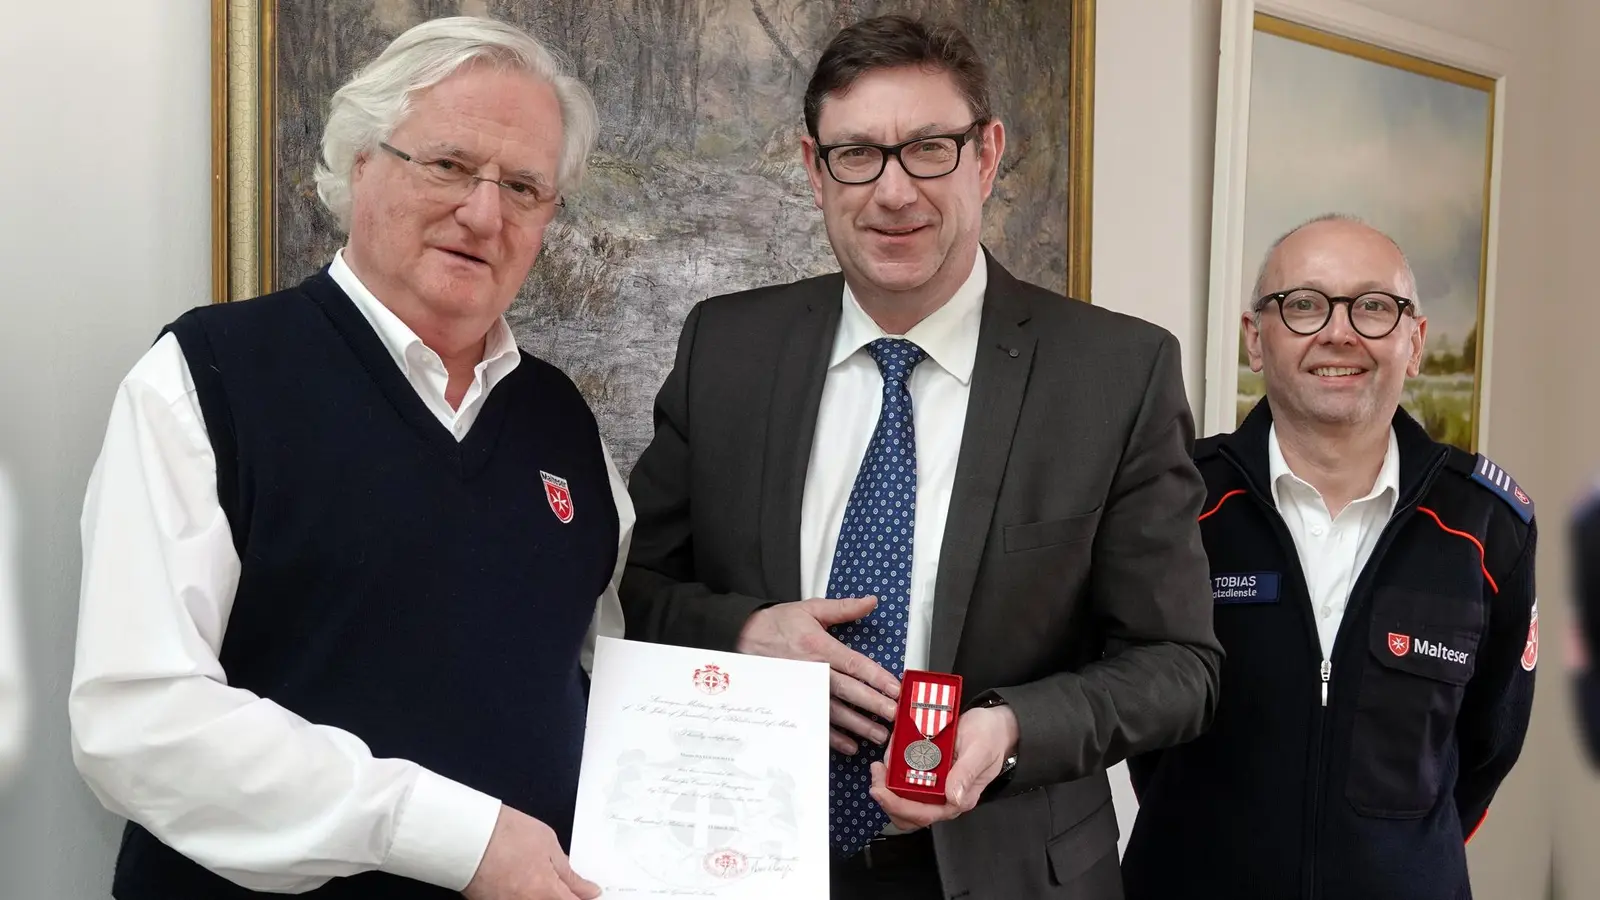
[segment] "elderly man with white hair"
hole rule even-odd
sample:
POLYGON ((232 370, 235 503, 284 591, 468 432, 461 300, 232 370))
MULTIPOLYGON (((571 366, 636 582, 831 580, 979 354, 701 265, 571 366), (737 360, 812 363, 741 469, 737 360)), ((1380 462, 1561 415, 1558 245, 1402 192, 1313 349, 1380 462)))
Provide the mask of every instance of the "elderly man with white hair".
POLYGON ((582 744, 587 666, 595 634, 621 634, 615 587, 635 515, 589 409, 566 375, 519 350, 503 316, 528 273, 564 194, 578 184, 598 129, 593 99, 544 46, 521 31, 486 19, 436 19, 407 31, 334 96, 317 178, 320 195, 349 238, 326 268, 299 284, 260 298, 195 309, 170 324, 120 385, 84 505, 81 613, 70 706, 75 763, 102 803, 128 820, 112 890, 119 900, 227 898, 274 892, 369 898, 594 898, 599 889, 570 870, 566 855, 582 744))

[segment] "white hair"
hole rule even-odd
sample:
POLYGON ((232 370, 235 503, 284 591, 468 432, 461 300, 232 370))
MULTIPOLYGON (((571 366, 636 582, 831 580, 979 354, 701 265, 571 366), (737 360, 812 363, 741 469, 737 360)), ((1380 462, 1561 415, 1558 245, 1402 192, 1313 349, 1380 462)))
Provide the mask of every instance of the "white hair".
POLYGON ((334 94, 322 141, 322 161, 314 173, 318 194, 342 230, 349 230, 351 211, 351 179, 357 156, 376 150, 380 141, 386 141, 410 111, 413 94, 433 87, 470 63, 483 62, 525 72, 551 85, 560 105, 564 141, 556 179, 557 190, 568 193, 580 185, 598 134, 598 116, 590 89, 570 74, 566 58, 519 29, 498 21, 474 17, 449 17, 427 21, 406 31, 334 94))
POLYGON ((1269 247, 1260 266, 1251 294, 1246 300, 1246 307, 1259 318, 1262 307, 1260 303, 1269 271, 1277 250, 1287 239, 1299 231, 1313 224, 1332 221, 1349 223, 1366 227, 1389 241, 1400 255, 1402 263, 1402 284, 1398 286, 1401 292, 1412 300, 1413 313, 1420 314, 1420 300, 1416 278, 1408 258, 1403 250, 1393 238, 1359 217, 1343 213, 1324 213, 1300 224, 1277 238, 1269 247))

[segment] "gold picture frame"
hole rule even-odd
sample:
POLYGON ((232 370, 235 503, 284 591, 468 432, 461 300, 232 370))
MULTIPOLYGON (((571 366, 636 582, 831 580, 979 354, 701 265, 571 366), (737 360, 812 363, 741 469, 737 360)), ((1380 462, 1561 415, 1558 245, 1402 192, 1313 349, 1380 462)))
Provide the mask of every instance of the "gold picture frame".
MULTIPOLYGON (((274 132, 263 124, 274 122, 277 0, 212 0, 212 165, 213 301, 240 300, 266 291, 273 287, 275 158, 274 132)), ((1070 0, 1074 25, 1070 52, 1073 66, 1069 104, 1070 136, 1068 158, 1072 162, 1067 191, 1067 293, 1076 299, 1091 301, 1095 0, 1070 0)))
POLYGON ((1070 0, 1073 8, 1072 19, 1075 23, 1070 54, 1074 68, 1069 106, 1072 125, 1069 156, 1072 166, 1068 179, 1068 247, 1067 252, 1068 296, 1092 303, 1091 293, 1093 148, 1095 45, 1095 0, 1070 0))
POLYGON ((273 244, 274 141, 272 129, 261 126, 274 116, 274 52, 275 0, 212 0, 212 296, 214 302, 242 299, 264 292, 273 271, 273 244))

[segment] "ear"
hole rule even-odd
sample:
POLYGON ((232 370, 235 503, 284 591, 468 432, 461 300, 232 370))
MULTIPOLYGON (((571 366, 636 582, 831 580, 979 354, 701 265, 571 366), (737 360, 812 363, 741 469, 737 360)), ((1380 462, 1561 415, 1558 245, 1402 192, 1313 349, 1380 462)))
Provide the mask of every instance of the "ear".
POLYGON ((995 120, 979 129, 982 136, 982 148, 980 158, 980 179, 983 199, 987 200, 991 194, 1005 147, 1005 130, 1002 122, 995 120))
POLYGON ((1408 377, 1417 377, 1420 373, 1425 350, 1425 339, 1427 328, 1427 318, 1418 316, 1415 320, 1410 337, 1410 354, 1408 358, 1406 372, 1408 377))
POLYGON ((809 136, 803 136, 801 143, 803 165, 813 190, 814 204, 821 210, 823 201, 822 188, 822 179, 826 176, 822 169, 822 161, 817 151, 817 142, 809 136))
POLYGON ((1242 337, 1249 360, 1250 370, 1255 373, 1259 373, 1263 370, 1264 364, 1260 331, 1255 315, 1247 312, 1241 316, 1241 325, 1242 337))

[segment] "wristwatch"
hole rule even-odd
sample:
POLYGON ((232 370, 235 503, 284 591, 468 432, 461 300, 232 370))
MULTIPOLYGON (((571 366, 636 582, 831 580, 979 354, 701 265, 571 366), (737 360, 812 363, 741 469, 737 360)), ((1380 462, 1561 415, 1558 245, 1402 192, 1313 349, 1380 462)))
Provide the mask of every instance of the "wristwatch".
MULTIPOLYGON (((994 780, 998 782, 1014 770, 1018 761, 1018 753, 1013 753, 1002 762, 1001 767, 994 780)), ((990 708, 1007 705, 1005 700, 998 696, 992 696, 978 703, 976 708, 990 708)))

